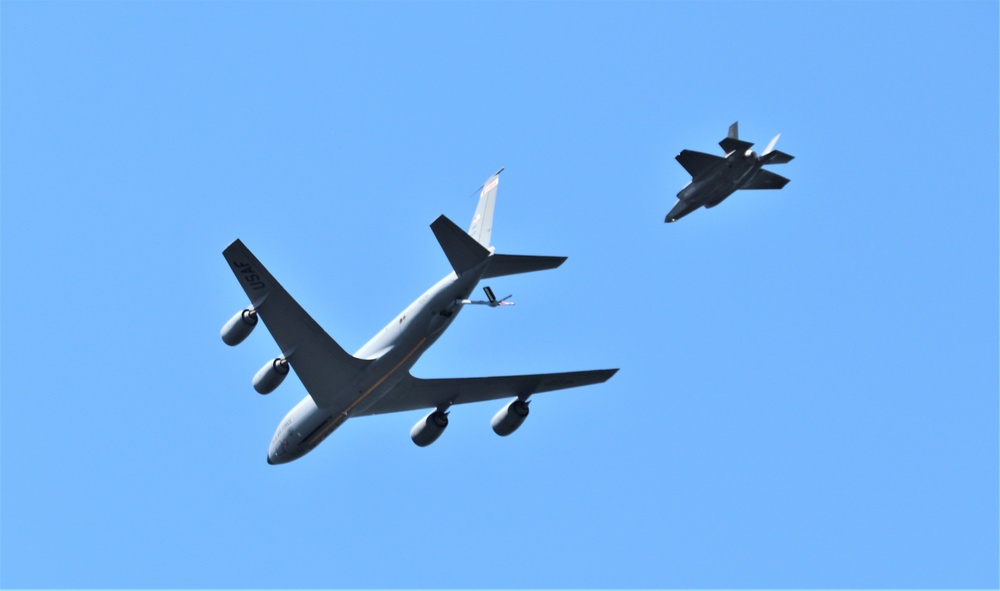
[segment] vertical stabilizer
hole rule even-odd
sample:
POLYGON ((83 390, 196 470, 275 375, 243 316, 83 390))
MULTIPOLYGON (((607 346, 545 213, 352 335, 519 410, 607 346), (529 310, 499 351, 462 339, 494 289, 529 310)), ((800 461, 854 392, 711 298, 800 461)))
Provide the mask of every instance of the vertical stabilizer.
POLYGON ((488 250, 490 246, 492 228, 499 175, 505 169, 501 168, 498 172, 491 176, 484 184, 480 191, 480 199, 471 225, 468 234, 488 250))
POLYGON ((728 135, 727 137, 733 139, 739 139, 738 134, 738 121, 732 124, 729 128, 728 135))

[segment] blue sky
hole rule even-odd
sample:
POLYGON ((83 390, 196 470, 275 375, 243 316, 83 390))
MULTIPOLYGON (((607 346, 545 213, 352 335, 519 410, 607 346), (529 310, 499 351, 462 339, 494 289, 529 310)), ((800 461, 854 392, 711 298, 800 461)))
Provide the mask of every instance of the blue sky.
POLYGON ((995 588, 998 583, 998 129, 998 6, 996 2, 708 3, 7 3, 0 5, 2 262, 0 583, 5 587, 242 587, 995 588), (413 370, 419 377, 454 377, 621 367, 608 384, 536 397, 529 420, 514 436, 499 439, 488 426, 499 403, 456 408, 440 441, 420 450, 407 437, 420 412, 351 420, 306 458, 286 466, 268 466, 264 455, 278 421, 306 392, 294 377, 267 398, 252 391, 250 377, 278 349, 263 329, 234 350, 219 340, 219 327, 247 302, 220 252, 240 237, 333 337, 353 351, 450 268, 427 225, 442 213, 465 226, 474 212, 476 186, 503 165, 493 239, 501 253, 569 256, 556 271, 490 280, 495 291, 515 294, 515 309, 468 309, 413 370), (688 177, 672 158, 683 148, 712 152, 736 119, 743 138, 763 146, 775 133, 795 160, 777 170, 792 181, 783 191, 746 192, 671 225, 661 223, 688 177))

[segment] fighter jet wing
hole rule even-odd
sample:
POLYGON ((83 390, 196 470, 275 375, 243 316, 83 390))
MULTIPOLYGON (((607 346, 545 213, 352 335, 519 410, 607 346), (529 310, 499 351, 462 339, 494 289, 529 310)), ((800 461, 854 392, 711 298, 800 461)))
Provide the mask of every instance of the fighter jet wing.
POLYGON ((518 397, 526 398, 532 394, 601 383, 611 378, 619 369, 600 370, 499 377, 444 379, 421 379, 408 375, 384 397, 372 406, 354 416, 363 416, 432 408, 444 408, 451 405, 518 397))
POLYGON ((236 240, 224 250, 223 254, 260 317, 276 342, 282 353, 318 406, 325 407, 345 402, 334 398, 337 392, 347 391, 345 387, 371 362, 353 357, 335 342, 284 289, 240 240, 236 240))
POLYGON ((741 189, 782 189, 789 181, 789 179, 763 169, 761 169, 747 185, 741 187, 741 189))
POLYGON ((725 160, 725 158, 705 153, 688 150, 683 150, 675 158, 685 169, 692 177, 696 178, 700 174, 714 167, 720 166, 725 160))

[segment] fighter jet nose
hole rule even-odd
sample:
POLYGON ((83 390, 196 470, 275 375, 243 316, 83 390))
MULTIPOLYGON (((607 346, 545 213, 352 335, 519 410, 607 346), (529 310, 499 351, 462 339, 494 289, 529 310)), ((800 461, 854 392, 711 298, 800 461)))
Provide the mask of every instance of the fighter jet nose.
POLYGON ((274 462, 272 461, 270 453, 267 456, 267 463, 270 465, 274 465, 274 462))

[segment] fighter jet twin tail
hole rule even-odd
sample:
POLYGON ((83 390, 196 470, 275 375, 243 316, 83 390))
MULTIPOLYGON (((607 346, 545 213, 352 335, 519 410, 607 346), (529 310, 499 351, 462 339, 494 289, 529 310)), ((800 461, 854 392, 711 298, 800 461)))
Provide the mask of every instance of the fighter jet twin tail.
POLYGON ((790 180, 764 169, 764 165, 789 163, 794 157, 774 149, 780 134, 774 137, 760 156, 750 149, 754 144, 738 139, 738 122, 734 122, 729 128, 728 137, 719 142, 725 153, 724 157, 683 149, 676 159, 693 178, 677 195, 678 201, 665 218, 666 223, 674 222, 702 206, 713 208, 739 189, 782 189, 790 180))

